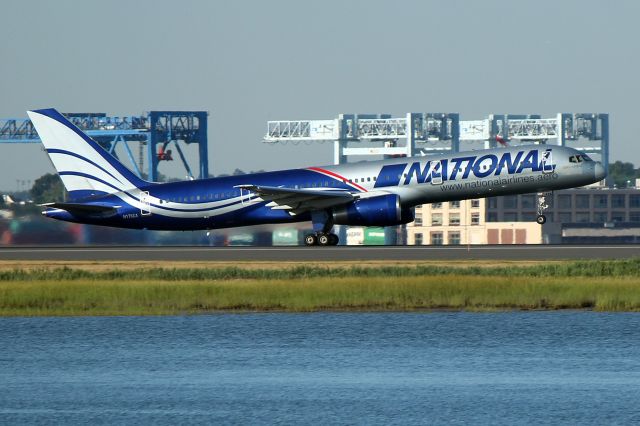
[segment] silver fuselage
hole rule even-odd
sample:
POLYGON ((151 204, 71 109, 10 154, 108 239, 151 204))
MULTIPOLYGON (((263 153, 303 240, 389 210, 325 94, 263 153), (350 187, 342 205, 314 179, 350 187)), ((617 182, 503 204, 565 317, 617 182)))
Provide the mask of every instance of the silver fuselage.
POLYGON ((361 187, 360 197, 369 197, 387 193, 398 194, 403 206, 409 207, 426 203, 525 193, 544 192, 587 185, 605 178, 605 168, 597 161, 570 162, 570 158, 583 155, 580 151, 567 147, 543 145, 525 145, 521 146, 414 157, 397 158, 381 161, 332 166, 322 168, 345 178, 353 185, 361 187))

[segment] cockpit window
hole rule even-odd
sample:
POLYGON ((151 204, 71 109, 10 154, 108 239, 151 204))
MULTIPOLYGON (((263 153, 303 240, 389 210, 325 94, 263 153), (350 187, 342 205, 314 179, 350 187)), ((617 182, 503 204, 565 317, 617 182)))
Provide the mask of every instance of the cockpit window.
POLYGON ((569 161, 572 163, 580 163, 584 161, 586 162, 593 161, 590 157, 584 154, 578 154, 580 155, 571 156, 569 157, 569 161))

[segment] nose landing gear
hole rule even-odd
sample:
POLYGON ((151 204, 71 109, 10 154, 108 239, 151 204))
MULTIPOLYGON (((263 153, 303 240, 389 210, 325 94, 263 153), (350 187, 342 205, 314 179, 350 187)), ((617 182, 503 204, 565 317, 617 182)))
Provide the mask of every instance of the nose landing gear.
POLYGON ((548 197, 552 195, 552 192, 541 192, 537 194, 537 214, 536 221, 539 225, 543 225, 546 221, 546 217, 544 213, 549 207, 546 201, 548 197))

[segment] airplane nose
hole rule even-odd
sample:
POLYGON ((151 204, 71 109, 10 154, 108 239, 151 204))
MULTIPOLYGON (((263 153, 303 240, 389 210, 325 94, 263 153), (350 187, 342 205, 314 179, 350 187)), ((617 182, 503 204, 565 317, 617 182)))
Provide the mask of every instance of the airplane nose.
POLYGON ((605 178, 606 176, 605 168, 604 167, 600 162, 596 162, 594 170, 594 176, 597 181, 599 181, 605 178))

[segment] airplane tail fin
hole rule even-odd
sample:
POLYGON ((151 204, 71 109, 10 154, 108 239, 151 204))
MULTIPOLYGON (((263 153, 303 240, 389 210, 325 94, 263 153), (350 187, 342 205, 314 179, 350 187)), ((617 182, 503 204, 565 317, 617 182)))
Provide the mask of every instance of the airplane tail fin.
POLYGON ((61 178, 71 200, 77 200, 89 197, 109 194, 144 186, 149 184, 138 177, 55 109, 42 109, 27 112, 53 164, 61 178))

